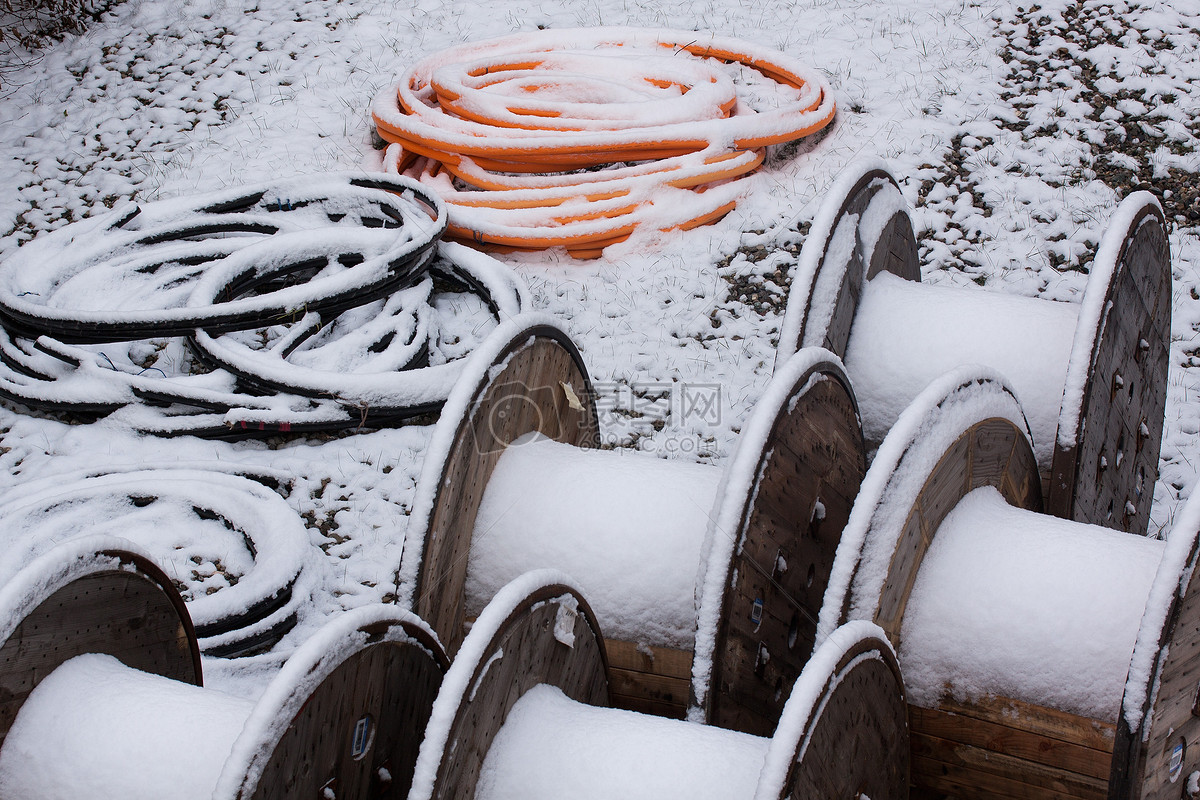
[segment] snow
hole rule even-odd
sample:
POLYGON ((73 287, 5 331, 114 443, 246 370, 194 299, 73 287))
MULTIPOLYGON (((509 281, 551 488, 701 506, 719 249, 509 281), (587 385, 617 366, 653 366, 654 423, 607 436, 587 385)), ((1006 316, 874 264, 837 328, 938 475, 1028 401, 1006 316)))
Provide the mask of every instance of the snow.
POLYGON ((996 694, 1114 723, 1120 709, 1135 642, 1165 543, 1010 507, 996 489, 986 486, 965 496, 944 520, 923 559, 902 622, 899 655, 910 703, 933 708, 944 694, 962 702, 996 694))
POLYGON ((110 655, 85 654, 69 660, 45 677, 25 702, 0 750, 0 793, 7 797, 37 797, 49 800, 89 797, 99 800, 145 800, 168 797, 184 800, 209 800, 223 765, 254 704, 244 699, 129 668, 110 655))
POLYGON ((596 708, 569 699, 556 687, 543 684, 529 690, 514 704, 485 757, 475 797, 479 800, 552 800, 568 797, 578 800, 610 800, 615 797, 645 800, 663 798, 728 800, 728 798, 751 798, 770 740, 714 727, 690 724, 623 710, 596 708))
POLYGON ((485 490, 473 530, 466 587, 467 616, 474 617, 502 586, 532 568, 553 567, 573 576, 608 638, 687 650, 694 646, 696 577, 709 516, 722 472, 716 468, 621 451, 584 450, 532 433, 513 441, 501 456, 485 490))
MULTIPOLYGON (((781 323, 781 298, 819 201, 843 168, 863 157, 885 160, 913 211, 925 282, 1079 303, 1094 252, 1121 196, 1145 180, 1160 193, 1171 231, 1174 280, 1171 361, 1161 474, 1153 493, 1152 530, 1162 536, 1188 520, 1180 513, 1200 466, 1199 239, 1196 186, 1200 76, 1200 11, 1191 4, 1042 0, 1036 13, 1014 0, 967 3, 933 0, 724 3, 671 0, 573 4, 519 0, 447 3, 419 0, 404 7, 353 0, 261 0, 254 4, 128 0, 109 9, 83 34, 4 61, 0 73, 0 259, 73 220, 98 217, 112 207, 303 175, 382 167, 383 155, 372 148, 371 102, 416 62, 460 45, 511 32, 603 25, 709 31, 783 51, 821 73, 832 87, 839 113, 826 133, 797 146, 773 147, 733 212, 716 224, 684 232, 646 232, 586 263, 559 252, 496 255, 530 285, 531 307, 555 320, 576 340, 599 387, 604 445, 630 447, 673 459, 725 466, 750 411, 770 380, 781 323), (686 387, 721 387, 714 417, 683 414, 678 403, 686 387)), ((93 424, 70 424, 5 403, 0 409, 0 491, 19 491, 26 482, 87 471, 183 464, 276 471, 286 476, 280 496, 307 521, 315 588, 295 630, 270 655, 205 664, 211 682, 247 697, 259 695, 288 654, 330 616, 405 594, 417 544, 406 536, 421 520, 417 483, 435 441, 432 425, 237 442, 143 436, 131 429, 142 406, 93 424)))
POLYGON ((956 367, 976 363, 986 363, 1009 381, 1027 417, 1039 465, 1047 471, 1052 458, 1067 365, 1079 311, 1078 306, 967 288, 921 285, 884 272, 872 279, 864 289, 846 352, 846 363, 854 388, 868 441, 880 442, 905 407, 933 380, 956 367))

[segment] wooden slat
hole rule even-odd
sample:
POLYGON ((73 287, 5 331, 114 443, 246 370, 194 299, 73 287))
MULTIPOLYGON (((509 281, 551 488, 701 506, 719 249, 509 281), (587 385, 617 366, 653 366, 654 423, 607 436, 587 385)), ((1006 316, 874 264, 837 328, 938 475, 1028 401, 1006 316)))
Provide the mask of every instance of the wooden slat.
POLYGON ((1020 780, 922 758, 914 758, 912 765, 913 781, 919 787, 927 791, 932 790, 953 796, 958 800, 1078 800, 1075 795, 1031 785, 1020 780))
POLYGON ((1112 754, 1115 734, 1115 724, 1076 715, 1039 705, 1001 696, 988 696, 969 703, 961 703, 949 698, 943 698, 940 703, 940 710, 1003 725, 1013 725, 1015 720, 1019 720, 1019 728, 1044 737, 1079 745, 1112 754))
POLYGON ((663 676, 683 679, 690 681, 693 657, 690 651, 680 650, 612 639, 604 639, 610 668, 652 673, 663 676))
POLYGON ((909 706, 910 727, 913 733, 949 740, 1091 777, 1107 781, 1111 766, 1111 755, 1103 751, 1043 736, 1020 728, 1021 720, 1016 716, 1006 725, 943 711, 909 706))
POLYGON ((922 778, 927 775, 936 778, 951 775, 964 775, 966 771, 988 774, 1041 790, 1048 790, 1084 800, 1101 800, 1107 794, 1107 781, 990 750, 914 732, 911 739, 914 764, 914 782, 921 785, 927 784, 922 778))
POLYGON ((667 716, 680 717, 686 709, 690 690, 690 680, 670 677, 647 672, 620 669, 609 667, 609 680, 612 691, 617 694, 660 703, 671 709, 667 716))

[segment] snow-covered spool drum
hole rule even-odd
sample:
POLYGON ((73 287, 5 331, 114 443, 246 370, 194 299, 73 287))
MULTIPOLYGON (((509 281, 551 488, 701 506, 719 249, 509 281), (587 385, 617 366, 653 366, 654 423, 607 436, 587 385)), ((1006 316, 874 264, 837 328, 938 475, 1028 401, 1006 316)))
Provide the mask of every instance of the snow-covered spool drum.
POLYGON ((843 357, 859 398, 867 440, 879 442, 907 403, 935 377, 956 366, 979 362, 999 370, 1011 383, 1026 410, 1043 479, 1048 511, 1060 517, 1141 533, 1147 530, 1163 425, 1170 335, 1171 285, 1169 250, 1161 208, 1149 192, 1132 193, 1117 209, 1100 244, 1081 303, 1060 303, 964 288, 919 284, 916 250, 908 208, 896 184, 881 163, 871 161, 847 169, 830 192, 805 242, 781 334, 780 358, 802 346, 823 346, 843 357))
POLYGON ((909 695, 915 785, 959 797, 1088 798, 1182 797, 1190 775, 1200 769, 1200 719, 1195 715, 1200 649, 1200 580, 1195 573, 1200 502, 1187 503, 1166 543, 1039 513, 1040 489, 1031 444, 1011 390, 979 368, 962 368, 936 381, 903 413, 880 447, 847 525, 821 621, 824 632, 847 618, 879 623, 897 647, 909 695))
POLYGON ((467 617, 475 615, 501 585, 532 568, 549 567, 571 572, 591 598, 603 626, 614 629, 607 642, 615 702, 625 708, 682 717, 690 698, 709 722, 763 736, 773 730, 794 681, 813 650, 818 612, 839 537, 866 465, 853 394, 838 361, 817 348, 801 352, 777 374, 746 422, 727 468, 668 462, 642 454, 599 451, 593 394, 587 372, 566 335, 549 318, 517 318, 476 352, 439 423, 419 484, 399 578, 402 593, 453 649, 467 617))
POLYGON ((814 655, 794 685, 778 726, 771 738, 604 707, 609 696, 603 640, 591 608, 564 574, 538 569, 503 587, 478 617, 447 674, 421 748, 410 800, 475 796, 481 800, 557 798, 679 798, 683 800, 802 797, 823 798, 907 798, 908 746, 902 683, 892 649, 876 626, 861 621, 837 630, 814 655))
POLYGON ((413 615, 390 606, 369 606, 338 616, 300 647, 256 703, 202 687, 198 645, 181 598, 161 571, 127 542, 103 536, 78 539, 41 556, 0 589, 0 616, 3 626, 0 684, 5 690, 0 726, 0 797, 63 798, 191 798, 404 797, 423 730, 448 662, 431 631, 413 615))

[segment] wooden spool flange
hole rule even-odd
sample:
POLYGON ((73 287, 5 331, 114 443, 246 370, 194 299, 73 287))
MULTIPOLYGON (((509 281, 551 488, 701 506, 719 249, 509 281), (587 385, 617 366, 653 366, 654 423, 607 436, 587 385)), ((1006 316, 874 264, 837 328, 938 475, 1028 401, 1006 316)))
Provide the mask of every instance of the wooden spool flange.
MULTIPOLYGON (((1130 638, 1137 637, 1124 687, 1118 717, 1089 716, 1010 689, 981 692, 973 678, 969 697, 950 679, 938 677, 934 682, 944 694, 929 708, 927 697, 909 708, 914 750, 914 784, 925 790, 967 798, 1102 798, 1179 797, 1193 771, 1200 781, 1200 721, 1195 716, 1197 670, 1200 666, 1200 581, 1195 572, 1200 536, 1200 501, 1187 503, 1167 543, 1113 534, 1083 524, 1055 521, 1079 540, 1082 551, 1093 552, 1111 541, 1146 553, 1132 595, 1130 638)), ((1028 530, 1038 524, 1038 483, 1029 440, 1011 395, 998 381, 963 368, 922 393, 885 439, 850 518, 836 571, 853 577, 831 589, 821 624, 833 625, 846 617, 877 621, 900 650, 902 665, 920 656, 914 649, 928 637, 905 640, 906 625, 917 627, 908 603, 921 579, 934 580, 921 570, 950 512, 961 513, 964 499, 979 487, 994 487, 1028 530)), ((948 615, 953 607, 980 606, 986 601, 957 596, 920 609, 921 620, 948 615)), ((988 604, 980 618, 1024 619, 1019 612, 988 604)), ((1115 622, 1108 617, 1073 621, 1073 628, 1105 630, 1115 622)), ((1066 662, 1086 686, 1084 656, 1073 649, 1066 662)), ((1047 580, 1057 585, 1081 568, 1065 562, 1047 580)), ((1132 575, 1133 564, 1116 555, 1113 572, 1132 575)), ((980 564, 980 575, 1000 568, 994 563, 980 564)), ((1005 671, 994 665, 981 674, 999 676, 1005 671)), ((975 637, 1004 636, 987 627, 975 637)), ((968 633, 956 615, 954 627, 964 638, 968 633)), ((1021 648, 1029 661, 1043 655, 1021 648)), ((1026 678, 1004 678, 1020 688, 1026 678)), ((964 529, 983 530, 978 522, 964 529)))
POLYGON ((228 585, 208 594, 198 591, 185 601, 202 651, 207 656, 230 657, 256 654, 269 649, 296 625, 298 610, 310 597, 312 578, 303 572, 310 547, 302 518, 267 483, 280 483, 270 472, 244 475, 211 463, 197 468, 176 464, 137 469, 72 473, 30 482, 0 498, 0 515, 15 532, 5 553, 0 556, 0 581, 21 569, 33 557, 70 538, 116 530, 121 537, 159 547, 151 555, 175 575, 186 571, 188 549, 170 546, 181 541, 204 548, 214 526, 223 526, 236 544, 224 541, 225 548, 244 547, 244 553, 226 552, 220 544, 211 544, 217 554, 225 552, 227 566, 240 555, 253 564, 228 585), (164 544, 159 526, 165 517, 183 521, 173 532, 171 545, 164 544))
POLYGON ((606 700, 603 644, 586 603, 559 573, 543 569, 523 576, 501 590, 480 616, 446 677, 422 748, 411 800, 452 797, 588 798, 677 795, 701 800, 712 798, 858 797, 907 798, 908 742, 902 682, 894 654, 879 628, 861 621, 837 630, 817 651, 797 681, 784 710, 779 730, 771 739, 621 710, 591 707, 606 700))
POLYGON ((506 446, 521 435, 534 430, 552 439, 581 447, 599 446, 599 432, 593 387, 578 350, 552 316, 522 315, 500 325, 471 356, 443 409, 419 482, 397 580, 400 605, 407 605, 431 625, 450 654, 455 654, 464 634, 465 615, 463 595, 472 530, 486 484, 506 446))
POLYGON ((195 633, 180 596, 164 573, 146 555, 127 542, 109 537, 86 537, 42 554, 0 588, 0 732, 2 745, 22 705, 41 680, 66 661, 83 653, 99 653, 114 656, 127 666, 199 687, 202 683, 200 655, 195 633))
POLYGON ((297 650, 257 703, 202 688, 198 642, 182 601, 166 576, 128 541, 94 535, 76 540, 42 555, 0 589, 2 707, 0 713, 0 793, 7 797, 182 798, 398 798, 406 796, 420 738, 449 660, 428 627, 410 613, 388 606, 367 606, 335 618, 297 650))
MULTIPOLYGON (((843 358, 861 393, 865 430, 882 435, 890 426, 889 412, 876 407, 864 376, 874 375, 880 364, 908 364, 936 372, 910 381, 911 389, 884 381, 891 398, 910 397, 950 364, 982 363, 997 367, 1007 359, 1006 372, 1013 367, 1012 348, 1021 349, 1016 365, 1030 365, 1031 378, 1009 373, 1027 405, 1038 391, 1048 396, 1027 407, 1040 459, 1048 510, 1062 517, 1139 533, 1147 531, 1163 425, 1170 330, 1170 262, 1162 210, 1148 192, 1133 193, 1119 206, 1100 244, 1081 303, 1058 307, 1075 315, 1073 340, 1018 342, 1018 333, 1030 339, 1040 329, 1029 327, 973 338, 974 330, 984 331, 978 314, 965 321, 952 315, 957 302, 935 300, 946 293, 975 303, 987 295, 976 290, 935 287, 925 292, 931 307, 948 309, 946 317, 923 314, 940 339, 938 359, 913 357, 924 341, 921 324, 857 325, 860 301, 882 271, 918 282, 916 247, 907 206, 883 164, 871 161, 847 169, 830 192, 805 243, 781 334, 781 356, 798 347, 821 344, 843 358), (1063 395, 1050 391, 1050 381, 1063 379, 1063 395), (856 345, 855 328, 869 343, 856 345), (890 347, 908 355, 907 359, 886 351, 890 347), (1056 374, 1047 380, 1036 369, 1056 374)), ((1029 298, 994 295, 999 325, 1011 314, 1010 305, 1024 303, 1029 314, 1057 318, 1060 310, 1029 298)), ((895 301, 894 314, 909 313, 916 303, 895 301)), ((1045 329, 1058 332, 1062 324, 1056 321, 1045 329)))
MULTIPOLYGON (((690 694, 712 723, 759 735, 772 731, 792 685, 813 649, 817 617, 840 534, 866 465, 853 394, 840 365, 821 350, 808 349, 780 371, 745 424, 735 453, 719 484, 712 514, 701 521, 695 555, 703 564, 687 563, 687 615, 693 614, 692 597, 700 596, 693 647, 633 632, 608 641, 615 697, 623 707, 682 717, 690 694), (690 582, 698 569, 705 575, 699 588, 690 582)), ((583 449, 597 441, 589 382, 562 333, 544 324, 514 327, 503 342, 480 349, 493 358, 467 366, 473 380, 455 390, 457 416, 444 411, 419 485, 399 579, 415 581, 414 605, 446 626, 439 634, 452 643, 461 635, 468 552, 485 492, 506 445, 535 430, 583 449), (412 560, 428 554, 419 569, 412 560)), ((565 534, 580 524, 576 516, 559 520, 548 502, 537 507, 538 522, 514 516, 527 537, 532 523, 565 534)), ((641 454, 624 454, 622 466, 664 470, 670 465, 641 454)), ((540 563, 520 563, 518 570, 547 567, 576 570, 539 553, 540 563)), ((521 501, 534 505, 538 486, 528 486, 521 501)), ((620 616, 620 610, 596 605, 598 615, 620 616)), ((497 527, 487 526, 488 536, 503 543, 497 527)), ((622 497, 605 498, 616 509, 622 497)), ((646 536, 655 535, 653 524, 646 523, 646 536)))
POLYGON ((607 662, 602 636, 591 608, 562 574, 547 569, 526 574, 503 589, 477 619, 459 651, 434 704, 433 720, 425 733, 409 798, 456 798, 473 796, 486 753, 512 707, 526 691, 542 683, 555 686, 571 699, 590 705, 608 706, 607 662))

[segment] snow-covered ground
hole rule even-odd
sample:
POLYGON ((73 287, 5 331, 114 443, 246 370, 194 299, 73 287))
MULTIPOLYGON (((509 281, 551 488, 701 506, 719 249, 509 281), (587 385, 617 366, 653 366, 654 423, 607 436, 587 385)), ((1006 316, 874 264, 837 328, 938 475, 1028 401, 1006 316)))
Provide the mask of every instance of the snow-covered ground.
MULTIPOLYGON (((499 0, 389 4, 356 0, 162 1, 126 0, 86 31, 26 57, 27 66, 0 69, 0 258, 38 235, 130 199, 147 200, 298 174, 380 166, 369 115, 371 100, 413 62, 444 48, 513 31, 604 25, 697 29, 777 48, 825 73, 837 94, 838 118, 810 140, 773 149, 738 208, 712 227, 636 239, 608 249, 600 260, 577 261, 560 252, 503 256, 529 283, 536 308, 559 316, 578 343, 599 389, 606 442, 670 458, 721 464, 771 372, 788 274, 820 197, 842 167, 861 156, 886 158, 915 212, 926 280, 1057 299, 1077 297, 1106 221, 1119 199, 1143 183, 1160 193, 1169 217, 1175 282, 1172 357, 1161 475, 1155 491, 1152 530, 1167 529, 1196 476, 1200 442, 1200 200, 1195 176, 1200 173, 1200 3, 1052 0, 1042 3, 947 0, 765 0, 751 4, 700 0, 499 0), (719 414, 696 413, 695 393, 719 394, 719 414)), ((80 471, 219 462, 293 476, 287 501, 306 521, 315 554, 316 596, 295 631, 269 655, 205 664, 210 682, 252 696, 302 638, 336 611, 389 598, 429 427, 421 425, 337 436, 228 442, 144 437, 110 422, 73 425, 0 405, 0 491, 11 492, 34 480, 80 471)), ((196 582, 230 567, 196 556, 196 582)))

